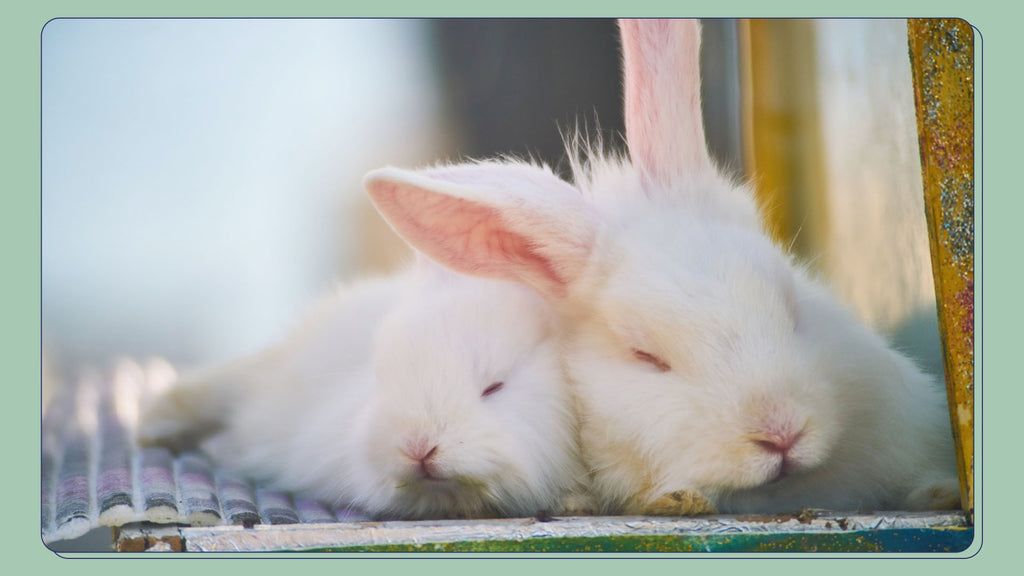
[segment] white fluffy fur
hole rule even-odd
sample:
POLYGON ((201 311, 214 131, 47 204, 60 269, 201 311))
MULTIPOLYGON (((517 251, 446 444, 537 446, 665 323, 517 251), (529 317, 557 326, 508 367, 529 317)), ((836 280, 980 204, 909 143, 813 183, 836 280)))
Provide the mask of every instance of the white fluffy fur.
POLYGON ((532 290, 513 283, 461 277, 422 260, 415 270, 389 278, 356 283, 319 302, 282 345, 257 357, 182 380, 150 406, 142 418, 140 437, 144 442, 175 442, 199 429, 203 447, 219 463, 240 473, 269 481, 282 489, 302 491, 334 504, 350 505, 382 518, 475 517, 497 515, 533 515, 542 510, 557 513, 581 477, 570 398, 557 354, 552 311, 532 290), (408 455, 418 447, 437 446, 431 470, 443 482, 422 478, 417 461, 408 455), (499 380, 505 387, 484 398, 482 391, 499 380))
POLYGON ((700 492, 717 509, 728 512, 786 512, 809 506, 846 510, 956 507, 959 497, 947 407, 942 387, 870 332, 764 234, 751 192, 719 174, 707 154, 700 123, 699 76, 692 53, 668 59, 644 52, 672 47, 696 50, 700 41, 674 37, 697 32, 695 23, 624 22, 627 100, 644 104, 627 106, 627 134, 632 160, 591 156, 574 162, 575 188, 542 167, 513 162, 496 162, 410 172, 389 168, 367 176, 371 198, 400 235, 436 260, 463 273, 517 280, 531 285, 559 309, 565 357, 579 411, 582 448, 597 496, 605 512, 646 512, 665 495, 684 490, 700 492))

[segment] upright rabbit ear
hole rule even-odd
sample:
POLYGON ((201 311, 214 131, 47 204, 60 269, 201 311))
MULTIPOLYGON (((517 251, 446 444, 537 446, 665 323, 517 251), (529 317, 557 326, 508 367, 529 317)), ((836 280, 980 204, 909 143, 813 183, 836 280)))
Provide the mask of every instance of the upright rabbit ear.
POLYGON ((697 20, 623 19, 619 21, 623 47, 623 64, 625 103, 624 113, 627 143, 633 161, 648 178, 664 183, 680 173, 710 168, 712 164, 706 146, 701 108, 700 56, 700 27, 697 20))
POLYGON ((413 247, 437 262, 463 274, 524 282, 532 286, 546 297, 557 300, 566 296, 570 285, 580 276, 589 261, 597 233, 598 218, 576 189, 545 169, 523 164, 480 163, 415 171, 386 168, 370 172, 363 182, 378 210, 400 236, 413 247))

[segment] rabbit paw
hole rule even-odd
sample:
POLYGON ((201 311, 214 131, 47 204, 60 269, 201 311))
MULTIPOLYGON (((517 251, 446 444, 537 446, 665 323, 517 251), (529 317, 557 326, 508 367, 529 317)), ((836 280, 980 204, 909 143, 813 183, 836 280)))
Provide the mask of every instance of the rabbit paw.
POLYGON ((563 497, 560 503, 559 515, 564 516, 591 516, 597 514, 599 507, 594 497, 588 493, 578 492, 573 492, 563 497))
POLYGON ((693 490, 681 490, 665 494, 650 502, 640 512, 645 515, 666 516, 690 516, 715 513, 718 511, 701 494, 693 490))
POLYGON ((959 482, 957 478, 929 482, 915 489, 907 496, 904 507, 909 510, 952 510, 961 508, 961 498, 959 482))
POLYGON ((191 414, 183 413, 179 406, 165 404, 153 404, 143 411, 135 435, 136 443, 142 447, 158 446, 167 448, 175 452, 179 452, 196 447, 201 440, 208 436, 218 428, 217 424, 195 417, 191 414))
POLYGON ((159 422, 147 422, 141 425, 136 432, 135 439, 137 444, 141 447, 162 447, 167 448, 174 452, 179 452, 189 449, 194 448, 205 433, 194 429, 185 424, 170 420, 159 422))

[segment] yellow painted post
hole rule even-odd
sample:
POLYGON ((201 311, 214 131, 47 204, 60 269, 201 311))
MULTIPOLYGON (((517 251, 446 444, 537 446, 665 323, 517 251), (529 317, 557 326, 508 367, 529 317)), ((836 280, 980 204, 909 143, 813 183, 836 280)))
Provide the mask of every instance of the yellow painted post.
POLYGON ((819 247, 824 244, 828 226, 824 192, 825 182, 817 86, 813 21, 804 19, 753 19, 739 21, 739 37, 741 57, 741 86, 744 150, 746 176, 754 183, 758 200, 763 207, 768 230, 778 242, 813 263, 819 247))
POLYGON ((908 36, 913 76, 926 214, 929 229, 934 280, 945 362, 946 380, 958 460, 963 507, 972 519, 974 510, 973 455, 974 409, 974 34, 970 25, 958 19, 914 19, 908 21, 908 36))

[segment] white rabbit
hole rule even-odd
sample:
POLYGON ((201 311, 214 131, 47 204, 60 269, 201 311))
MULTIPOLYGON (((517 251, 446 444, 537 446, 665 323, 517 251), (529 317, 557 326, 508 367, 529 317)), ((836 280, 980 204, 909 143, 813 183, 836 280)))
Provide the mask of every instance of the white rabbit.
POLYGON ((535 515, 540 512, 562 513, 563 500, 573 507, 583 505, 575 488, 582 478, 571 399, 558 357, 553 311, 535 292, 519 284, 464 277, 421 259, 414 270, 388 278, 357 283, 321 301, 280 346, 246 361, 184 379, 151 402, 141 418, 140 442, 172 444, 198 440, 219 466, 338 505, 348 505, 380 518, 419 518, 535 515))
POLYGON ((699 27, 696 21, 621 21, 624 51, 626 134, 631 160, 604 156, 600 150, 575 150, 573 186, 543 167, 519 162, 478 163, 417 172, 386 168, 368 174, 366 185, 381 213, 408 242, 437 261, 462 273, 521 281, 534 287, 559 309, 565 357, 580 415, 582 450, 592 478, 592 488, 605 513, 693 514, 713 511, 781 513, 808 507, 842 510, 955 508, 960 500, 944 389, 857 321, 834 297, 766 236, 751 191, 719 173, 708 154, 704 138, 699 93, 699 27))

